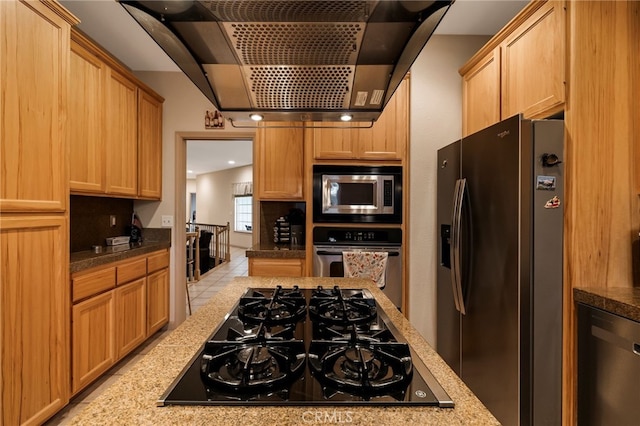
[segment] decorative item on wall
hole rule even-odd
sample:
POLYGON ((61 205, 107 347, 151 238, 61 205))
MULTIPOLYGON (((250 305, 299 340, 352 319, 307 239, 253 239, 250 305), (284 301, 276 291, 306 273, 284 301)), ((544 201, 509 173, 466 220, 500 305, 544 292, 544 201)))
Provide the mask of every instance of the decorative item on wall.
POLYGON ((224 129, 225 125, 225 121, 224 118, 220 112, 216 110, 212 111, 207 110, 205 113, 205 129, 224 129))

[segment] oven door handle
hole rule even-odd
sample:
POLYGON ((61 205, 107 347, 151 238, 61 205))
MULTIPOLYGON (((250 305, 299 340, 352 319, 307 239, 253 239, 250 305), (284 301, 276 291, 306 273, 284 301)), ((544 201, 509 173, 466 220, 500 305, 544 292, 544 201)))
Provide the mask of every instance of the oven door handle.
MULTIPOLYGON (((323 256, 334 255, 338 255, 342 256, 343 251, 333 251, 323 250, 319 250, 315 252, 317 253, 315 254, 323 256)), ((379 252, 385 252, 387 253, 389 257, 395 257, 400 256, 400 252, 396 251, 376 250, 379 252)), ((362 250, 365 251, 367 250, 362 250)))

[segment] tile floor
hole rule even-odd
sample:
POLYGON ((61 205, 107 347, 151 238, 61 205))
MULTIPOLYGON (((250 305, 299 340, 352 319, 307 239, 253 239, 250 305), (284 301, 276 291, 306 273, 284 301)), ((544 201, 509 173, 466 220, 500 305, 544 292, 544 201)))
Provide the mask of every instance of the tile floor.
MULTIPOLYGON (((74 397, 66 407, 46 423, 47 426, 70 424, 74 416, 79 413, 92 401, 159 343, 172 330, 160 330, 158 333, 122 360, 103 376, 83 391, 74 397)), ((248 266, 245 249, 231 246, 231 261, 218 266, 204 274, 199 281, 188 286, 190 295, 192 312, 194 313, 236 276, 248 276, 248 266)), ((187 315, 189 315, 189 310, 187 306, 187 315)))

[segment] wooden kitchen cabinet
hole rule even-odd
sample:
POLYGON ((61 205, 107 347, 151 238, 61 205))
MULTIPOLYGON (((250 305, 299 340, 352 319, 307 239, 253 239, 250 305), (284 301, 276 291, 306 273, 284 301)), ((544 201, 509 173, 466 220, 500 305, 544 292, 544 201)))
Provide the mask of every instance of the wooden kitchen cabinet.
POLYGON ((248 258, 248 272, 249 276, 282 277, 301 277, 305 276, 305 259, 299 259, 295 258, 289 259, 257 258, 248 258))
POLYGON ((116 361, 115 346, 115 314, 114 295, 113 291, 108 291, 74 305, 72 311, 72 372, 71 377, 72 393, 75 394, 88 385, 110 368, 116 361))
POLYGON ((300 123, 278 123, 278 125, 290 125, 299 127, 287 128, 274 128, 262 127, 258 128, 254 145, 254 174, 258 183, 257 194, 259 199, 294 200, 303 200, 303 171, 304 163, 303 132, 300 123))
POLYGON ((463 79, 463 136, 466 136, 519 113, 528 119, 546 118, 563 110, 565 101, 565 37, 566 31, 564 1, 532 1, 464 65, 459 71, 463 79))
POLYGON ((138 197, 140 198, 161 200, 162 190, 162 107, 163 99, 154 93, 138 88, 138 162, 137 166, 138 174, 138 197))
POLYGON ((564 1, 548 1, 507 36, 502 44, 502 119, 507 118, 521 112, 525 118, 544 118, 562 110, 565 102, 565 21, 564 1))
POLYGON ((147 337, 153 334, 169 322, 169 250, 163 250, 150 255, 147 259, 147 267, 148 271, 147 282, 147 337))
POLYGON ((70 157, 69 184, 71 192, 106 193, 105 177, 105 149, 104 140, 105 130, 104 115, 106 72, 106 65, 93 53, 72 38, 71 45, 70 75, 74 78, 69 91, 69 111, 68 115, 69 129, 69 149, 70 157))
POLYGON ((146 308, 146 277, 134 281, 123 286, 117 287, 114 291, 115 315, 115 328, 116 360, 120 360, 126 355, 142 343, 147 337, 146 329, 147 325, 146 308))
POLYGON ((137 196, 137 169, 138 165, 137 136, 137 87, 132 81, 117 71, 109 69, 107 73, 106 132, 106 193, 125 196, 137 196))
POLYGON ((150 336, 160 329, 169 322, 169 271, 167 267, 151 274, 147 278, 147 336, 150 336))
POLYGON ((69 259, 67 135, 68 125, 66 120, 68 107, 70 28, 79 21, 56 2, 0 1, 0 310, 0 425, 41 424, 68 403, 70 390, 69 352, 70 340, 69 326, 71 317, 68 266, 69 259))
POLYGON ((330 126, 342 126, 338 123, 314 123, 315 128, 308 129, 310 137, 313 142, 314 156, 315 160, 403 160, 406 155, 406 148, 408 143, 409 103, 409 80, 405 79, 399 86, 391 99, 378 119, 371 128, 356 128, 363 125, 357 123, 345 128, 330 128, 330 126))
POLYGON ((72 364, 71 373, 72 393, 76 394, 141 344, 152 334, 168 323, 169 317, 169 252, 167 248, 146 254, 73 273, 71 279, 73 300, 72 339, 72 364))
POLYGON ((501 68, 500 59, 500 48, 496 47, 463 75, 463 136, 469 135, 500 121, 501 113, 501 99, 500 92, 501 88, 500 77, 501 68))
POLYGON ((70 72, 73 84, 70 90, 70 163, 69 186, 72 194, 93 195, 160 200, 162 191, 162 110, 163 98, 141 82, 122 65, 81 32, 75 29, 71 31, 72 44, 70 72))

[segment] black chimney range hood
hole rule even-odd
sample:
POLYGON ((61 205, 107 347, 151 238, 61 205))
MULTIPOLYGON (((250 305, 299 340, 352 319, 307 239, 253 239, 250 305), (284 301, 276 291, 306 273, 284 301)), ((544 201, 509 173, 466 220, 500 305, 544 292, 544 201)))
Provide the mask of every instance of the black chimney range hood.
POLYGON ((260 114, 265 121, 321 121, 338 122, 343 114, 351 115, 353 121, 375 121, 423 48, 453 1, 349 0, 345 1, 285 0, 134 1, 118 0, 123 6, 225 117, 235 123, 250 122, 250 114, 260 114))

